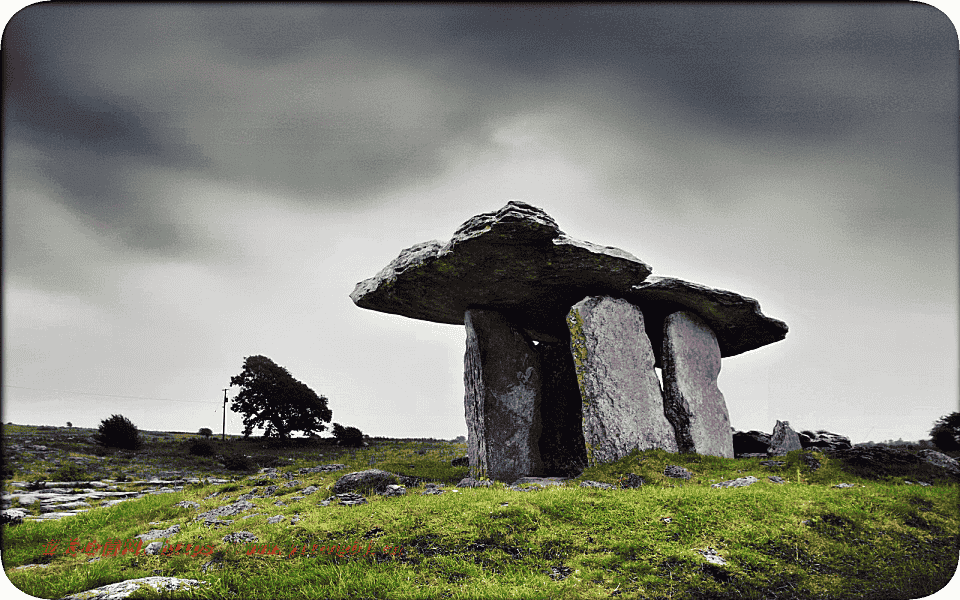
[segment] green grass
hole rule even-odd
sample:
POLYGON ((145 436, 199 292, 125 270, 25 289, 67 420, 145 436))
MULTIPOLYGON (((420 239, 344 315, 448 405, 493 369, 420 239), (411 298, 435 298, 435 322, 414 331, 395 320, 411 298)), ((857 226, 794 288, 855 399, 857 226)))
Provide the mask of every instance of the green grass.
MULTIPOLYGON (((17 588, 37 597, 56 598, 109 583, 157 574, 206 581, 211 585, 179 596, 195 598, 615 598, 688 599, 727 598, 881 599, 920 598, 933 593, 948 583, 958 565, 958 484, 940 477, 932 487, 904 486, 902 477, 877 480, 847 473, 840 462, 817 454, 824 466, 811 472, 794 451, 781 468, 761 466, 758 459, 730 459, 649 451, 587 470, 575 481, 533 492, 515 492, 498 483, 489 488, 450 489, 468 471, 449 462, 465 453, 465 444, 424 440, 372 440, 368 448, 348 450, 333 447, 259 448, 258 463, 275 462, 300 481, 296 487, 282 487, 286 479, 273 479, 279 496, 254 500, 257 516, 214 530, 192 521, 197 513, 220 506, 264 482, 259 474, 220 486, 186 486, 182 492, 150 496, 54 522, 26 523, 3 531, 3 567, 45 562, 48 567, 6 573, 17 588), (44 545, 52 539, 104 540, 125 538, 178 523, 183 529, 169 541, 207 547, 206 556, 108 556, 91 563, 88 556, 43 555, 44 545), (445 494, 422 496, 423 487, 409 487, 407 496, 387 498, 367 494, 368 505, 318 507, 343 472, 377 468, 448 485, 445 494), (577 487, 582 479, 614 483, 627 472, 642 476, 647 483, 639 489, 610 491, 577 487), (246 554, 252 545, 222 543, 224 535, 240 530, 257 534, 256 548, 277 552, 246 554), (299 467, 338 462, 349 465, 342 473, 296 475, 299 467), (761 481, 747 488, 712 489, 709 484, 751 475, 761 481), (662 469, 672 463, 693 472, 691 481, 665 478, 662 469), (711 565, 695 550, 713 548, 728 564, 711 565), (299 501, 290 498, 310 484, 322 490, 299 501), (327 552, 326 548, 361 544, 364 552, 327 552), (200 503, 200 510, 174 507, 182 499, 200 503), (779 475, 790 482, 782 486, 770 482, 766 475, 779 475), (274 514, 286 517, 282 524, 266 523, 274 514), (854 489, 832 488, 839 482, 855 483, 854 489), (202 566, 212 560, 217 568, 204 573, 202 566), (219 488, 221 497, 203 500, 219 488), (273 505, 279 497, 287 506, 273 505)), ((172 451, 158 441, 159 456, 172 451)))

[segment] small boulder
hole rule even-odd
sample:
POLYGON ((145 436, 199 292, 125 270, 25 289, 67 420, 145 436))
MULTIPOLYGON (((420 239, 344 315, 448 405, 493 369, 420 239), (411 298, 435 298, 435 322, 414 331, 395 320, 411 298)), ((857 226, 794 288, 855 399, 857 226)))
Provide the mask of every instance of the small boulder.
POLYGON ((790 427, 789 422, 778 420, 775 425, 767 452, 771 456, 783 456, 792 451, 802 449, 799 438, 796 432, 790 427))
POLYGON ((249 543, 258 541, 258 537, 254 533, 243 531, 238 531, 227 535, 222 538, 222 541, 226 543, 249 543))
POLYGON ((757 482, 758 480, 752 476, 748 476, 746 477, 722 482, 711 485, 711 488, 745 487, 757 482))
POLYGON ((631 473, 621 478, 620 483, 622 489, 628 489, 639 488, 643 486, 645 482, 643 478, 635 474, 631 473))
POLYGON ((762 454, 766 455, 767 450, 770 444, 770 435, 754 430, 746 432, 737 431, 733 432, 733 439, 734 453, 736 457, 740 457, 745 454, 762 454))
POLYGON ((0 515, 0 524, 9 524, 13 525, 22 523, 24 519, 29 513, 23 509, 8 509, 1 512, 0 515))
POLYGON ((679 479, 683 479, 687 480, 691 479, 692 475, 688 470, 683 467, 674 465, 667 465, 664 470, 664 475, 667 477, 679 479))
POLYGON ((613 485, 606 483, 589 480, 585 480, 580 483, 580 487, 584 487, 611 490, 616 488, 613 485))
POLYGON ((955 477, 960 477, 960 465, 957 460, 952 458, 945 454, 931 449, 926 449, 918 451, 918 456, 925 462, 943 469, 947 472, 955 477))
POLYGON ((826 452, 835 452, 852 448, 852 445, 848 437, 833 433, 824 430, 812 431, 806 430, 798 433, 801 445, 804 450, 810 448, 826 452))
POLYGON ((381 493, 386 490, 388 485, 396 485, 401 483, 396 474, 377 469, 372 469, 363 471, 350 473, 343 476, 335 483, 332 489, 333 494, 336 495, 359 490, 369 492, 381 493))
POLYGON ((494 483, 489 480, 478 480, 471 477, 465 477, 458 483, 456 487, 461 488, 484 487, 489 487, 494 483))
POLYGON ((399 485, 388 485, 384 491, 381 494, 386 497, 400 496, 406 494, 406 487, 399 485))
POLYGON ((198 586, 209 585, 205 581, 159 576, 152 576, 128 580, 103 586, 93 589, 80 592, 62 598, 61 600, 122 600, 144 588, 152 589, 153 593, 167 593, 181 591, 189 591, 198 586))

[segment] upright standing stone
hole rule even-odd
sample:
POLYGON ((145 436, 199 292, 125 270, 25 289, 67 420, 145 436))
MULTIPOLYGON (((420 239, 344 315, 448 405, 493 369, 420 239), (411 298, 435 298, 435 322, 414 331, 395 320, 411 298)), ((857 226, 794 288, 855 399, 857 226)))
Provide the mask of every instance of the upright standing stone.
POLYGON ((539 445, 545 476, 575 477, 582 472, 587 463, 582 424, 582 405, 576 373, 568 338, 559 343, 540 342, 537 346, 541 367, 541 416, 542 428, 539 445))
POLYGON ((730 458, 734 458, 733 443, 729 417, 724 398, 716 384, 721 365, 721 355, 715 334, 699 317, 689 312, 681 311, 670 314, 664 321, 663 359, 664 406, 667 419, 674 425, 679 451, 730 458))
POLYGON ((530 339, 497 311, 467 309, 464 318, 466 330, 465 378, 465 411, 468 428, 468 450, 472 476, 509 481, 525 476, 542 474, 542 465, 538 445, 540 434, 540 367, 538 354, 530 339))
POLYGON ((783 456, 788 452, 802 449, 802 445, 799 436, 790 426, 788 421, 783 421, 777 420, 771 437, 770 444, 767 450, 768 455, 775 456, 783 456))
POLYGON ((570 341, 583 407, 583 427, 588 465, 618 460, 636 448, 642 450, 660 448, 676 453, 677 446, 673 428, 665 417, 660 385, 654 370, 654 353, 644 329, 643 314, 627 301, 604 296, 586 297, 570 309, 567 319, 571 337, 570 341))

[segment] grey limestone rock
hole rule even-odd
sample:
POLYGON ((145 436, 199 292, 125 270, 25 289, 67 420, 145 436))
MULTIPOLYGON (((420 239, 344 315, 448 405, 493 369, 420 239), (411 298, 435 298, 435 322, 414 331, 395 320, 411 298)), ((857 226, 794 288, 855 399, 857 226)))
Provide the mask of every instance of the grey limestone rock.
POLYGON ((255 508, 254 504, 246 500, 240 500, 235 503, 220 507, 204 512, 197 516, 195 520, 214 521, 220 517, 236 515, 242 512, 255 508))
POLYGON ((160 541, 153 541, 148 544, 144 549, 144 553, 148 555, 158 555, 161 553, 164 542, 160 541))
POLYGON ((651 276, 632 286, 630 291, 620 295, 635 305, 644 313, 648 333, 657 358, 656 365, 662 368, 661 342, 666 318, 674 312, 683 311, 697 314, 715 334, 721 357, 733 356, 785 339, 788 329, 784 322, 763 315, 756 300, 730 291, 722 290, 671 277, 651 276))
POLYGON ((384 491, 380 494, 386 497, 400 496, 406 494, 406 488, 401 485, 388 485, 384 491))
POLYGON ((688 470, 683 467, 675 465, 667 465, 664 470, 664 475, 671 478, 684 479, 688 480, 691 479, 692 475, 688 470))
POLYGON ((711 488, 716 488, 745 487, 757 482, 758 480, 752 476, 749 476, 721 482, 711 485, 711 488))
POLYGON ((566 478, 560 477, 531 477, 522 477, 513 482, 511 485, 518 486, 533 484, 543 486, 561 486, 563 481, 566 481, 566 478))
POLYGON ((930 449, 923 449, 916 454, 925 462, 941 468, 955 477, 960 478, 960 465, 957 460, 950 457, 940 452, 930 449))
POLYGON ((795 431, 790 427, 789 422, 777 420, 771 439, 770 445, 767 452, 770 456, 784 456, 790 451, 802 449, 799 437, 795 431))
POLYGON ((377 469, 370 469, 344 475, 337 480, 332 489, 333 494, 336 495, 358 490, 368 492, 382 493, 386 489, 388 485, 395 485, 399 483, 397 474, 377 469))
POLYGON ((563 329, 563 318, 570 306, 588 294, 625 292, 652 272, 649 266, 625 251, 573 239, 562 232, 552 217, 540 209, 520 201, 510 201, 502 209, 470 218, 457 229, 449 242, 431 241, 418 244, 405 250, 374 277, 358 283, 350 297, 358 307, 441 323, 462 324, 467 308, 480 307, 514 313, 515 320, 527 325, 537 341, 558 341, 550 332, 563 329))
POLYGON ((616 488, 613 485, 601 482, 594 481, 590 480, 585 480, 580 483, 580 487, 584 487, 611 490, 616 488))
POLYGON ((456 487, 460 488, 483 487, 490 487, 493 483, 490 479, 482 480, 478 480, 471 477, 465 477, 459 482, 456 487))
POLYGON ((23 509, 5 509, 0 514, 0 524, 20 524, 29 513, 23 509))
POLYGON ((662 373, 664 388, 664 407, 666 416, 674 428, 679 451, 730 458, 734 457, 732 436, 729 417, 724 398, 717 385, 721 356, 716 337, 711 328, 695 314, 683 311, 670 314, 664 321, 663 347, 664 365, 662 373))
POLYGON ((336 498, 341 505, 350 506, 362 505, 367 503, 366 498, 359 494, 347 492, 348 493, 342 493, 336 494, 336 498))
POLYGON ((803 449, 811 449, 829 452, 833 452, 852 448, 851 440, 848 437, 833 433, 824 430, 812 431, 806 430, 798 433, 799 440, 803 449))
POLYGON ((154 593, 189 591, 208 584, 203 581, 171 577, 153 576, 134 579, 107 585, 63 597, 61 600, 121 600, 128 597, 142 588, 151 588, 154 593))
POLYGON ((677 452, 677 443, 673 427, 664 414, 663 397, 653 364, 654 356, 644 328, 644 317, 640 310, 626 301, 604 296, 589 296, 572 306, 567 316, 571 349, 583 407, 583 431, 588 465, 614 461, 626 456, 631 450, 660 448, 670 452, 677 452))
POLYGON ((268 524, 273 524, 278 523, 284 520, 285 519, 284 515, 276 515, 276 516, 268 518, 267 521, 268 524))
POLYGON ((778 484, 783 484, 787 482, 782 478, 778 476, 768 476, 768 479, 772 482, 778 484))
POLYGON ((244 531, 238 531, 226 535, 222 539, 223 542, 228 543, 246 543, 258 541, 258 537, 253 533, 244 531))
POLYGON ((188 508, 199 508, 200 505, 195 502, 185 500, 173 505, 177 507, 188 508))
POLYGON ((621 479, 621 489, 627 489, 638 488, 642 487, 645 483, 644 479, 636 474, 630 473, 621 479))
POLYGON ((464 377, 465 387, 464 403, 468 432, 468 449, 472 476, 510 481, 524 475, 538 475, 543 471, 538 441, 540 434, 540 367, 539 356, 529 337, 512 324, 500 312, 488 310, 467 310, 464 316, 466 331, 466 344, 464 377))
POLYGON ((747 432, 735 431, 732 434, 732 441, 736 458, 749 454, 760 455, 766 456, 767 450, 769 446, 771 436, 763 432, 752 430, 747 432))
POLYGON ((181 528, 180 525, 175 524, 166 529, 160 530, 158 529, 152 530, 146 533, 135 536, 145 542, 147 541, 154 540, 171 536, 179 532, 181 528))

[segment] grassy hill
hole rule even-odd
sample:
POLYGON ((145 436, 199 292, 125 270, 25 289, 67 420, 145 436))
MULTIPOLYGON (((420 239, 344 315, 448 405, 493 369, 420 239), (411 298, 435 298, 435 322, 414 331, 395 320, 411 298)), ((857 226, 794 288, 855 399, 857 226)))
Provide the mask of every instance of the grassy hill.
POLYGON ((56 598, 109 583, 156 574, 209 582, 203 589, 179 595, 194 598, 604 598, 696 599, 717 598, 890 599, 927 597, 947 584, 957 567, 960 508, 957 483, 932 468, 894 475, 847 469, 840 460, 810 452, 822 465, 813 471, 796 451, 785 456, 783 466, 763 466, 760 459, 729 459, 652 451, 636 453, 615 463, 592 468, 561 486, 520 493, 499 483, 487 488, 454 488, 469 470, 449 463, 466 452, 465 444, 438 440, 368 439, 368 447, 346 450, 325 439, 297 440, 288 444, 260 439, 210 440, 218 456, 190 455, 191 434, 147 433, 145 445, 137 452, 100 449, 88 440, 92 431, 5 425, 4 492, 14 491, 9 482, 48 479, 57 468, 52 452, 94 479, 135 480, 155 475, 214 476, 232 480, 220 485, 186 485, 182 491, 152 495, 56 521, 3 526, 3 566, 15 586, 36 597, 56 598), (365 494, 368 504, 318 506, 343 473, 375 467, 421 480, 399 498, 365 494), (168 556, 43 553, 49 540, 117 541, 176 524, 182 528, 167 543, 185 548, 168 556), (197 514, 275 484, 273 496, 251 499, 256 508, 232 517, 233 524, 215 529, 195 520, 197 514), (616 485, 629 472, 646 480, 641 488, 606 490, 578 486, 584 479, 616 485), (340 472, 300 474, 298 468, 341 462, 349 468, 340 472), (749 487, 716 489, 710 484, 750 476, 759 480, 749 487), (229 544, 221 540, 236 530, 255 534, 257 542, 229 544), (684 466, 694 476, 688 480, 665 477, 666 465, 684 466), (422 496, 426 482, 443 483, 444 494, 422 496), (222 456, 233 456, 245 470, 228 470, 222 464, 222 456), (277 467, 279 476, 270 479, 257 471, 277 467), (183 500, 197 502, 200 508, 176 507, 183 500), (320 490, 294 501, 310 485, 320 490), (26 564, 47 565, 15 571, 9 569, 26 564), (919 479, 933 484, 926 487, 905 482, 919 479))

